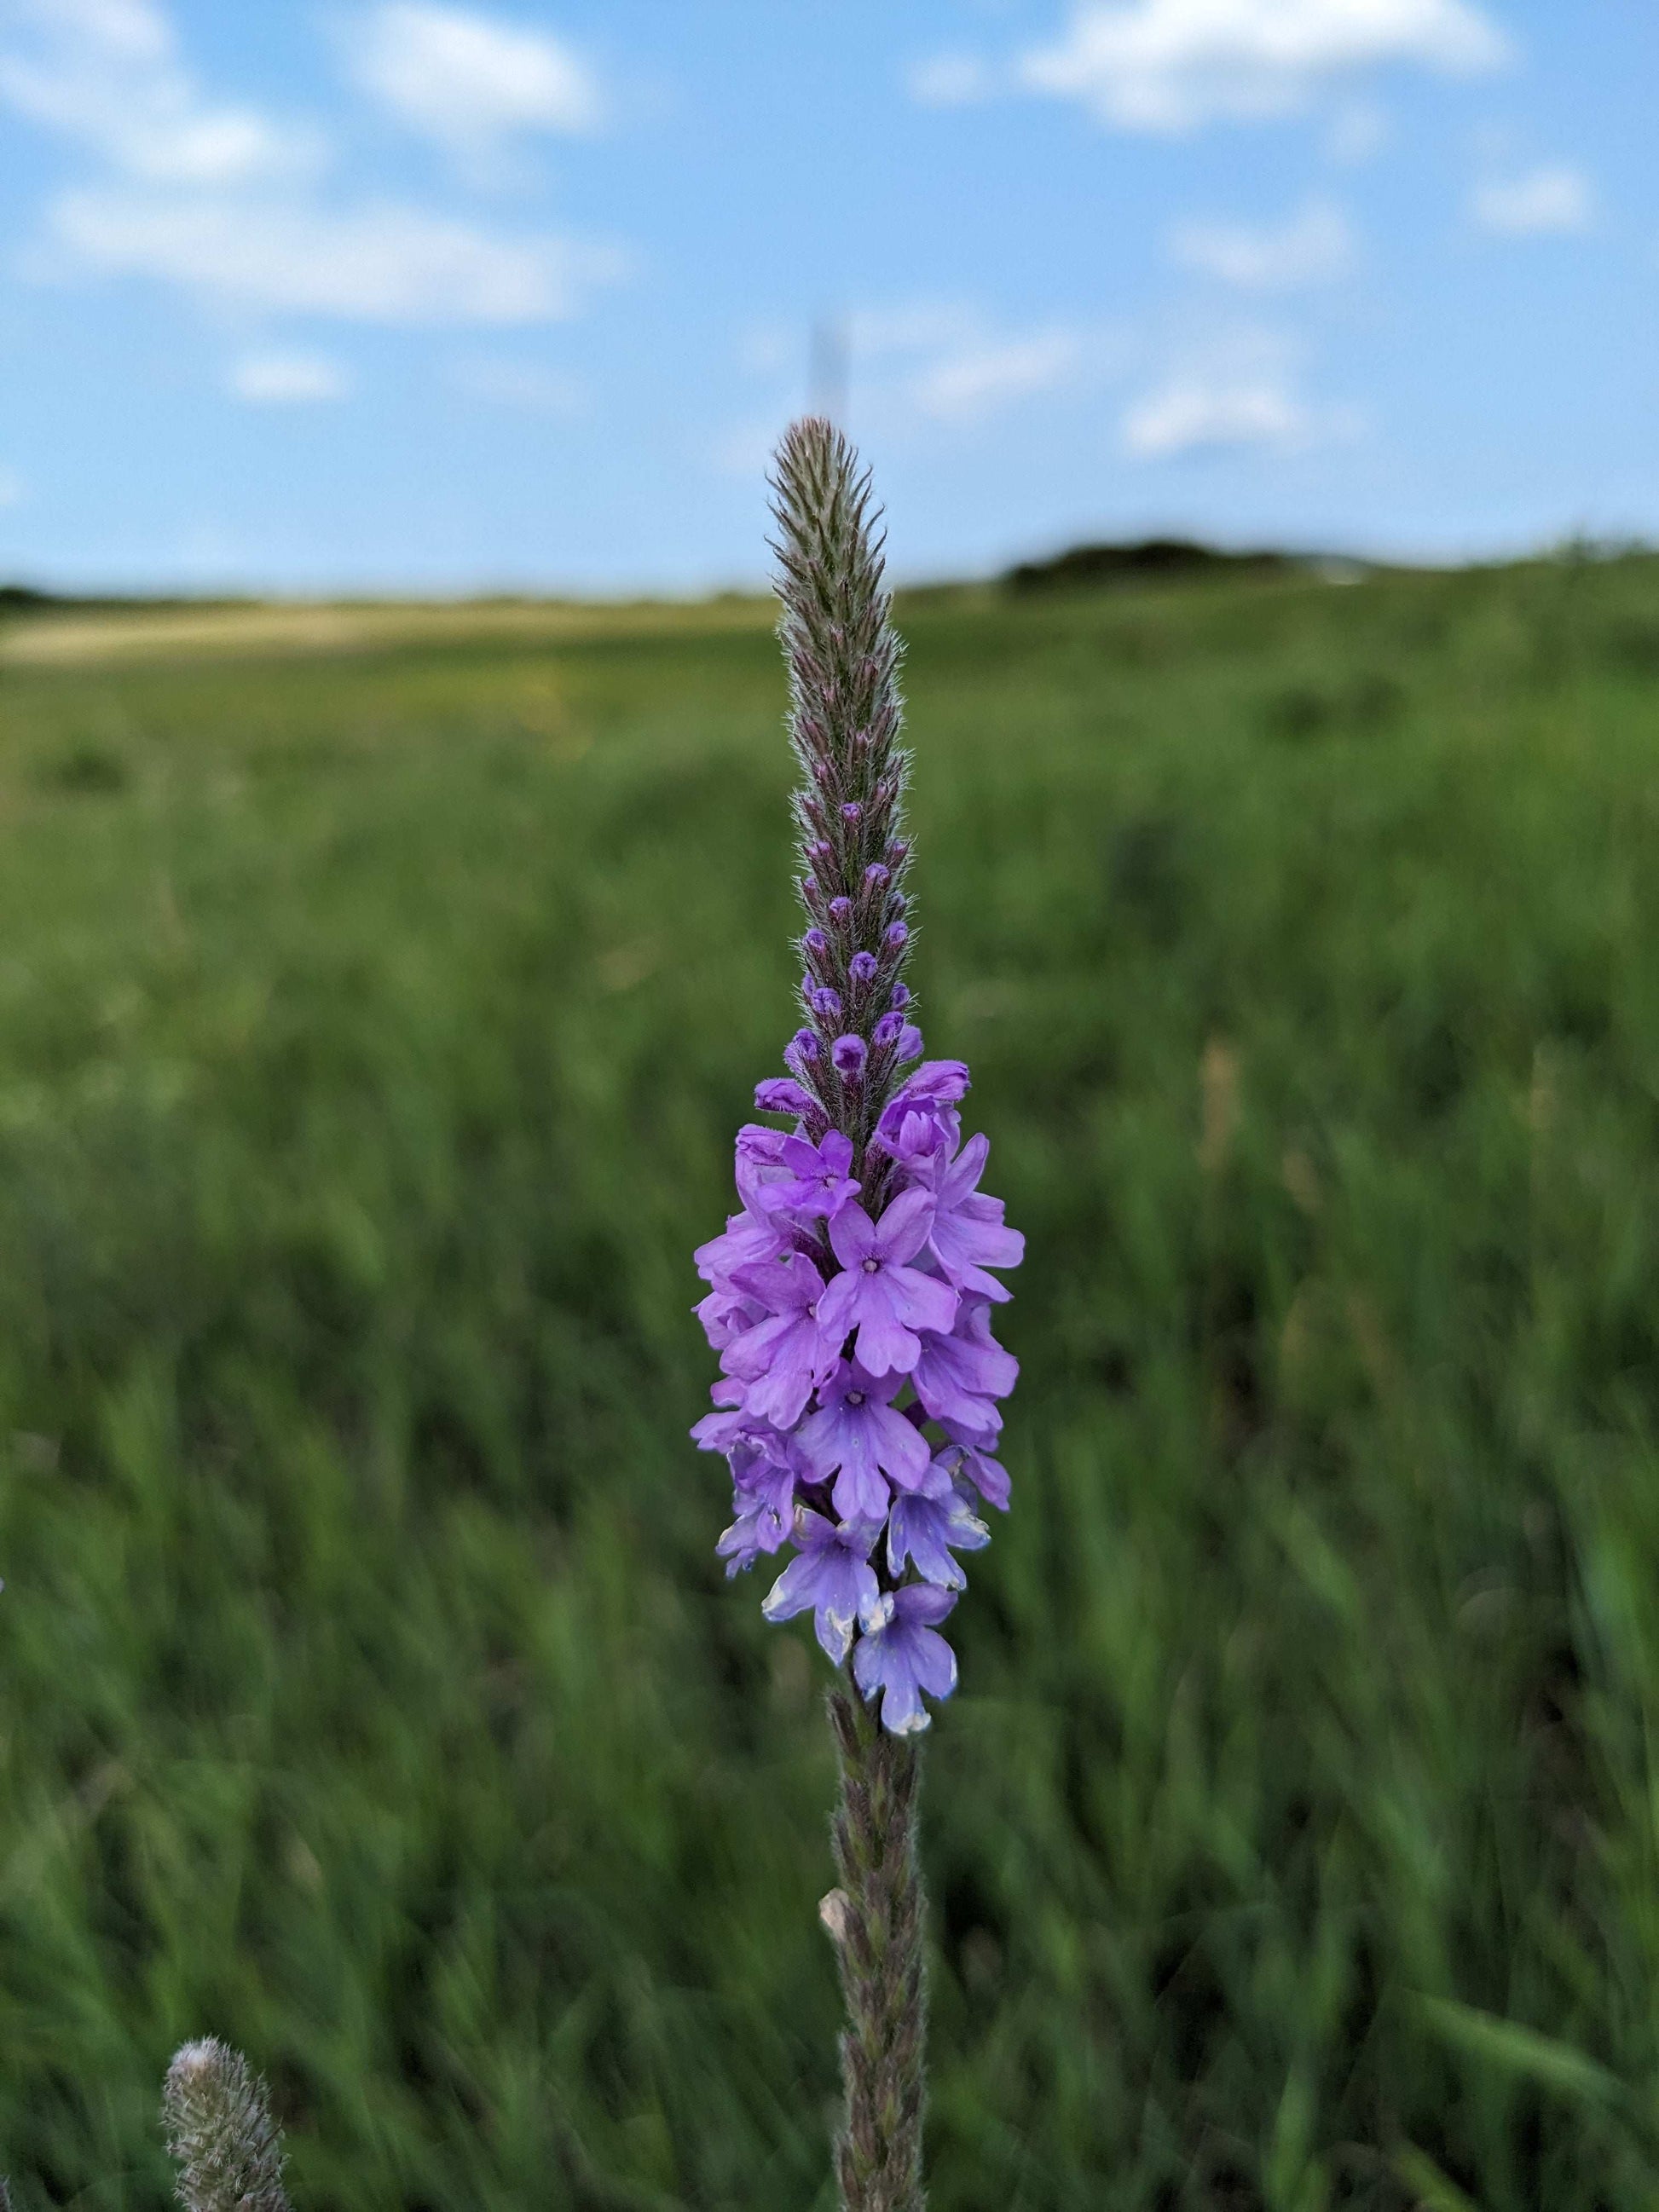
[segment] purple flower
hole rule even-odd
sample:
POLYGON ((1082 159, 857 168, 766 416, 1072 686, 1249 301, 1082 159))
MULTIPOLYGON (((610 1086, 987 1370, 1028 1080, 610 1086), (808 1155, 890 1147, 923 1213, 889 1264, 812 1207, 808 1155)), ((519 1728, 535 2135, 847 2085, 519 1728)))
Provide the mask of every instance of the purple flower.
MULTIPOLYGON (((963 1301, 951 1335, 930 1334, 923 1340, 912 1376, 918 1395, 928 1414, 937 1419, 963 1422, 973 1432, 994 1435, 1000 1422, 992 1401, 1011 1392, 1018 1374, 1018 1361, 996 1344, 991 1334, 988 1304, 963 1301)), ((828 1295, 820 1304, 820 1322, 824 1322, 828 1295)))
POLYGON ((839 895, 830 901, 827 910, 830 917, 839 926, 844 927, 851 921, 853 911, 852 901, 844 895, 839 895))
POLYGON ((951 1286, 908 1265, 927 1240, 933 1206, 930 1193, 915 1189, 903 1192, 884 1210, 878 1224, 859 1206, 848 1206, 831 1218, 830 1243, 845 1271, 833 1279, 819 1304, 819 1324, 826 1340, 839 1346, 851 1331, 858 1331, 857 1352, 861 1364, 872 1376, 915 1370, 922 1350, 921 1332, 950 1330, 956 1318, 957 1295, 951 1286))
POLYGON ((815 926, 807 930, 802 940, 803 945, 806 951, 815 957, 821 957, 828 952, 830 940, 823 929, 815 926))
POLYGON ((696 1249, 693 1257, 700 1277, 717 1288, 729 1284, 737 1269, 779 1257, 787 1245, 787 1235, 776 1222, 745 1211, 728 1218, 726 1231, 696 1249))
MULTIPOLYGON (((1001 1511, 1008 1510, 1011 1492, 1010 1479, 1000 1462, 989 1455, 988 1440, 978 1445, 966 1441, 961 1433, 955 1438, 959 1449, 958 1473, 969 1481, 988 1504, 1001 1511)), ((955 1425, 946 1423, 947 1431, 955 1425)))
POLYGON ((879 862, 871 864, 865 869, 864 882, 866 890, 873 892, 885 887, 890 882, 890 871, 879 862))
POLYGON ((793 1534, 800 1549, 763 1601, 762 1610, 769 1621, 782 1621, 811 1607, 817 1642, 837 1666, 846 1660, 855 1622, 875 1618, 882 1603, 878 1582, 867 1558, 879 1525, 844 1521, 837 1526, 806 1507, 798 1507, 793 1534))
POLYGON ((884 933, 884 943, 890 952, 896 953, 902 951, 908 942, 908 932, 907 925, 900 920, 891 924, 884 933))
POLYGON ((842 1012, 842 1004, 840 994, 829 985, 813 988, 809 995, 809 1002, 813 1013, 827 1022, 839 1023, 842 1012))
POLYGON ((881 1114, 875 1141, 901 1164, 915 1173, 941 1149, 952 1153, 959 1138, 960 1121, 955 1107, 969 1085, 966 1066, 957 1061, 927 1061, 915 1069, 881 1114))
POLYGON ((862 1037, 850 1033, 836 1037, 831 1048, 831 1060, 838 1073, 845 1079, 853 1080, 861 1077, 867 1060, 867 1048, 862 1037))
POLYGON ((966 1577, 951 1554, 951 1549, 979 1549, 989 1543, 989 1533, 963 1491, 954 1486, 943 1499, 905 1492, 893 1498, 888 1524, 888 1563, 893 1576, 900 1576, 908 1559, 926 1581, 956 1590, 965 1587, 966 1577))
POLYGON ((935 1628, 956 1604, 955 1593, 921 1582, 883 1595, 877 1626, 868 1626, 854 1654, 853 1670, 858 1686, 867 1699, 882 1693, 881 1724, 891 1733, 911 1734, 927 1729, 931 1718, 921 1704, 921 1692, 940 1698, 948 1698, 957 1685, 955 1654, 935 1628))
POLYGON ((816 1147, 803 1138, 790 1136, 784 1138, 779 1163, 788 1176, 769 1183, 759 1201, 768 1212, 786 1212, 808 1218, 834 1215, 860 1191, 860 1183, 848 1174, 854 1155, 851 1140, 837 1130, 830 1130, 816 1147))
POLYGON ((866 987, 876 980, 878 970, 878 963, 874 955, 867 951, 861 951, 853 955, 848 963, 848 973, 852 979, 861 987, 866 987))
POLYGON ((744 1385, 742 1401, 747 1413, 787 1431, 799 1420, 816 1385, 833 1370, 836 1353, 824 1344, 817 1317, 823 1283, 812 1261, 793 1251, 780 1261, 743 1271, 737 1287, 761 1302, 767 1315, 726 1346, 721 1360, 724 1370, 744 1385))
POLYGON ((795 1471, 791 1463, 773 1455, 770 1446, 744 1440, 735 1446, 731 1455, 735 1520, 717 1541, 716 1554, 726 1559, 727 1578, 750 1567, 761 1553, 775 1553, 787 1539, 793 1526, 795 1471))
POLYGON ((908 986, 902 981, 896 981, 891 988, 889 1002, 891 1008, 900 1010, 908 1007, 911 1001, 911 994, 908 986))
POLYGON ((1009 1267, 1020 1264, 1025 1246, 1023 1235, 1005 1226, 1003 1201, 978 1193, 977 1187, 988 1152, 988 1139, 981 1133, 970 1138, 953 1164, 933 1156, 932 1180, 937 1204, 928 1245, 947 1279, 960 1291, 1004 1303, 1012 1295, 1003 1284, 984 1271, 989 1267, 1009 1267))
POLYGON ((896 1374, 878 1379, 855 1361, 839 1363, 835 1373, 819 1388, 819 1405, 799 1429, 797 1441, 814 1480, 835 1480, 833 1499, 836 1512, 844 1519, 865 1518, 879 1524, 889 1509, 888 1480, 903 1490, 936 1487, 943 1474, 933 1468, 927 1443, 915 1426, 890 1404, 903 1378, 896 1374))
POLYGON ((718 1284, 693 1309, 701 1321, 711 1348, 720 1351, 763 1316, 764 1309, 728 1280, 718 1284))

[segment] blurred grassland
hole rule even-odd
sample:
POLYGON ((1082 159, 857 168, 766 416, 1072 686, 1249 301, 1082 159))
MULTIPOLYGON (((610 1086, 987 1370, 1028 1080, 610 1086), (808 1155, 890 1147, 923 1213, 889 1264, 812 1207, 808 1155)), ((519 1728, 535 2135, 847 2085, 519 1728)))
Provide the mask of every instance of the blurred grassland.
MULTIPOLYGON (((689 1254, 727 1209, 731 1135, 793 1024, 782 676, 763 606, 75 643, 69 623, 0 633, 0 2159, 30 2207, 160 2212, 169 2186, 155 2118, 166 2059, 187 2035, 222 2034, 271 2078, 297 2212, 825 2208, 838 1996, 815 1901, 830 1880, 823 1662, 713 1559, 727 1495, 685 1437, 710 1380, 689 1254)), ((928 1742, 935 2212, 1596 2212, 1659 2204, 1659 563, 1633 559, 1332 585, 1297 580, 1006 601, 983 589, 906 600, 922 1001, 930 1050, 969 1059, 997 1188, 1030 1242, 1006 1334, 1024 1364, 1007 1432, 1016 1499, 955 1619, 963 1686, 928 1742)))

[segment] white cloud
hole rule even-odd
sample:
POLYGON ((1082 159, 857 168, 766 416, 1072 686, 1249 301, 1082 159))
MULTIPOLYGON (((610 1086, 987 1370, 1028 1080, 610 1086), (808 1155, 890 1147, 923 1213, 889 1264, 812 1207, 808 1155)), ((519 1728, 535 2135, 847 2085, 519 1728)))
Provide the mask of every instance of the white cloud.
POLYGON ((338 365, 320 356, 291 353, 265 353, 246 356, 233 367, 229 386, 236 397, 252 404, 312 404, 343 399, 350 389, 349 380, 338 365))
MULTIPOLYGON (((63 192, 47 210, 46 237, 25 258, 35 275, 137 276, 181 287, 220 307, 394 324, 536 324, 574 313, 590 287, 620 273, 615 251, 550 234, 507 233, 394 200, 331 205, 318 190, 320 143, 255 111, 210 99, 182 59, 172 23, 157 0, 0 0, 0 104, 92 149, 105 167, 101 178, 63 192)), ((416 71, 401 87, 408 107, 462 137, 562 115, 574 123, 578 85, 549 75, 559 51, 544 38, 440 7, 386 5, 371 21, 388 34, 402 24, 414 39, 404 58, 449 55, 453 100, 446 121, 435 107, 421 109, 416 71), (507 75, 491 93, 489 64, 507 75)))
POLYGON ((1149 462, 1170 460, 1196 453, 1250 449, 1284 455, 1358 434, 1364 423, 1354 408, 1314 403, 1303 395, 1295 371, 1297 347, 1282 334, 1256 326, 1214 333, 1126 409, 1120 425, 1123 449, 1133 458, 1149 462))
POLYGON ((843 325, 853 388, 884 414, 907 415, 961 426, 977 424, 1020 401, 1072 383, 1086 366, 1091 349, 1083 332, 1058 323, 1024 331, 1000 329, 979 312, 963 305, 921 301, 857 312, 843 325))
POLYGON ((302 201, 245 200, 89 188, 63 196, 52 211, 54 238, 76 264, 99 273, 143 276, 174 284, 231 305, 391 325, 532 324, 573 315, 588 287, 620 273, 614 252, 550 236, 505 236, 457 219, 388 203, 337 211, 302 201))
POLYGON ((1186 222, 1170 234, 1170 250, 1177 263, 1241 289, 1267 292, 1292 289, 1333 281, 1346 272, 1353 258, 1354 240, 1351 225, 1339 208, 1315 202, 1283 224, 1261 226, 1218 221, 1186 222))
POLYGON ((561 41, 547 32, 428 0, 383 0, 347 40, 349 63, 358 83, 407 126, 467 159, 486 158, 517 136, 533 132, 586 133, 597 127, 602 113, 598 88, 584 64, 561 41))
POLYGON ((1507 179, 1489 179, 1478 185, 1472 198, 1471 212, 1479 226, 1497 233, 1513 235, 1576 233, 1588 228, 1595 212, 1595 193, 1584 173, 1566 164, 1547 165, 1507 179))
POLYGON ((1316 94, 1382 65, 1409 64, 1449 75, 1470 75, 1498 67, 1508 56, 1508 46, 1496 27, 1469 0, 1077 0, 1068 27, 1057 42, 1029 51, 1018 62, 1018 80, 1030 91, 1079 100, 1103 124, 1123 129, 1176 133, 1218 119, 1261 119, 1285 115, 1307 106, 1316 94))
POLYGON ((15 0, 8 14, 11 34, 0 47, 0 102, 27 118, 78 140, 117 169, 151 184, 221 186, 315 167, 322 149, 313 134, 280 125, 251 107, 213 101, 204 95, 179 55, 171 23, 152 0, 15 0))
POLYGON ((969 342, 948 349, 919 372, 910 381, 910 395, 921 412, 939 421, 963 423, 976 422, 1019 399, 1055 388, 1067 381, 1079 366, 1081 348, 1074 332, 1056 327, 1024 337, 969 342))
POLYGON ((972 105, 988 98, 995 89, 994 75, 982 58, 962 52, 944 52, 920 61, 908 74, 908 86, 913 97, 923 106, 943 107, 972 105))
POLYGON ((1311 426, 1307 410, 1282 385, 1271 381, 1231 384, 1177 380, 1131 405, 1121 425, 1124 447, 1134 458, 1150 460, 1166 459, 1201 449, 1262 446, 1285 447, 1305 442, 1311 426))

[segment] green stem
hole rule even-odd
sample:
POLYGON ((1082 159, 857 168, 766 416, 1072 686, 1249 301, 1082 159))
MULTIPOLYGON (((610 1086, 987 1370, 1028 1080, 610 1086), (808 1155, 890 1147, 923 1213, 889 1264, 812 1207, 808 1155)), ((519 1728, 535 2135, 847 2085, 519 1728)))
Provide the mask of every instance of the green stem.
POLYGON ((918 1854, 919 1751, 912 1739, 883 1734, 860 1698, 836 1688, 827 1700, 840 1759, 841 1790, 831 1832, 842 1887, 824 1900, 823 1917, 836 1943, 848 2025, 840 2041, 847 2111, 836 2157, 842 2212, 921 2212, 924 2203, 921 2150, 925 2092, 926 1992, 923 1952, 925 1904, 918 1854))

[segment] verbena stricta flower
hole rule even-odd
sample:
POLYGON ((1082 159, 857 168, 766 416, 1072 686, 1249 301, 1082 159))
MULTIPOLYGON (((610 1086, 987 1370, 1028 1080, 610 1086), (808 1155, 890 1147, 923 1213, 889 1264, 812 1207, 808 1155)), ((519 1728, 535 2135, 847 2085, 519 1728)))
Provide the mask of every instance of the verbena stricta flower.
POLYGON ((867 484, 844 441, 825 422, 797 423, 780 449, 775 487, 781 638, 789 667, 801 906, 799 1016, 778 1074, 757 1086, 756 1109, 788 1126, 745 1125, 737 1140, 738 1212, 695 1256, 708 1291, 696 1310, 721 1364, 711 1413, 692 1434, 731 1464, 735 1519, 716 1547, 732 1574, 790 1545, 795 1553, 763 1607, 774 1621, 812 1610, 819 1641, 896 1735, 928 1726, 923 1698, 949 1695, 956 1662, 938 1628, 967 1579, 955 1555, 989 1540, 976 1503, 1007 1509, 1008 1479, 992 1453, 1018 1366, 992 1334, 991 1310, 1011 1295, 997 1273, 1020 1262, 1024 1238, 1005 1224, 1002 1202, 980 1191, 988 1147, 982 1134, 962 1142, 960 1108, 970 1079, 958 1060, 927 1060, 904 973, 915 942, 902 805, 908 764, 900 738, 899 658, 867 484))

